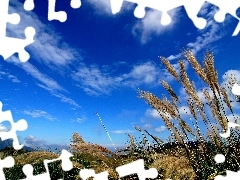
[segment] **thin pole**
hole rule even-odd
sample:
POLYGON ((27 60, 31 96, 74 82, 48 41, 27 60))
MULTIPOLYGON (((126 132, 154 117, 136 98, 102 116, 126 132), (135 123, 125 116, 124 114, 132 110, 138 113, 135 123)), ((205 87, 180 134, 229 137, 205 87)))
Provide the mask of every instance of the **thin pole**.
POLYGON ((98 112, 93 113, 97 115, 105 130, 109 138, 112 143, 113 146, 117 153, 117 150, 110 136, 110 135, 107 130, 101 118, 98 113, 98 112))

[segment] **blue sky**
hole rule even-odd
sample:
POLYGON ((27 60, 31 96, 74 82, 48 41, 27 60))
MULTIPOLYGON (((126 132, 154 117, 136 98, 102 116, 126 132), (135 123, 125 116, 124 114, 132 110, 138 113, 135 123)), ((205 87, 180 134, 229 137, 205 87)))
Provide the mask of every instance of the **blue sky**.
MULTIPOLYGON (((3 104, 3 110, 11 110, 15 121, 23 118, 27 120, 29 126, 26 131, 18 133, 20 139, 28 145, 43 146, 57 144, 64 145, 69 143, 72 133, 79 132, 87 142, 91 142, 110 147, 111 143, 100 121, 94 112, 98 111, 116 146, 122 146, 128 139, 126 133, 132 133, 138 137, 139 133, 133 128, 135 124, 147 130, 154 135, 165 138, 169 135, 163 123, 156 113, 142 99, 138 98, 138 89, 150 91, 159 96, 166 93, 159 83, 160 78, 165 80, 175 87, 179 96, 184 96, 182 92, 160 63, 159 55, 170 59, 172 64, 176 64, 182 49, 191 48, 201 62, 206 49, 212 51, 215 56, 215 66, 219 73, 219 81, 223 81, 222 76, 226 73, 240 74, 238 56, 239 58, 239 36, 231 36, 238 23, 237 19, 228 14, 223 23, 214 22, 213 15, 217 11, 215 6, 204 5, 199 15, 208 20, 207 27, 202 30, 197 29, 187 15, 185 10, 181 7, 174 9, 169 12, 172 18, 171 24, 166 26, 160 25, 161 12, 147 9, 145 18, 140 19, 136 18, 133 13, 135 5, 125 1, 120 12, 112 15, 109 0, 96 1, 96 0, 82 1, 82 6, 78 9, 72 9, 67 1, 57 1, 55 10, 63 10, 67 12, 67 20, 63 23, 55 20, 47 21, 47 1, 35 0, 35 10, 28 12, 24 10, 22 1, 10 0, 11 4, 9 11, 19 13, 22 21, 17 25, 7 24, 7 35, 23 39, 25 26, 32 26, 36 29, 35 42, 25 49, 32 55, 28 62, 21 63, 16 54, 5 61, 0 57, 0 76, 1 88, 0 99, 3 104)), ((2 131, 11 128, 5 121, 0 127, 2 131)), ((201 83, 194 79, 197 87, 202 87, 201 83)))

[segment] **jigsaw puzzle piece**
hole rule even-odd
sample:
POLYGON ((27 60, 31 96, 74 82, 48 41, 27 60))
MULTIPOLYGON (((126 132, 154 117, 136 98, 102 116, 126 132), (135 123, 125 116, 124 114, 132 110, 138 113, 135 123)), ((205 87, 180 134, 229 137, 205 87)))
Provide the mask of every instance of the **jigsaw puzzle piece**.
POLYGON ((30 11, 33 10, 35 5, 34 4, 34 0, 25 0, 24 4, 24 8, 26 11, 30 11))
POLYGON ((240 86, 236 83, 235 83, 232 88, 232 93, 235 95, 239 96, 240 94, 240 86))
POLYGON ((26 175, 26 178, 24 179, 20 179, 23 180, 50 180, 50 175, 48 171, 45 173, 44 173, 37 175, 33 175, 33 166, 29 164, 25 164, 27 165, 24 165, 22 169, 24 174, 26 175))
MULTIPOLYGON (((168 15, 168 11, 178 7, 182 6, 184 2, 184 0, 177 0, 179 1, 173 0, 168 0, 167 2, 162 0, 147 0, 149 1, 143 0, 128 0, 126 1, 131 2, 137 4, 137 6, 134 11, 134 16, 138 18, 142 18, 144 17, 146 12, 145 9, 147 7, 152 9, 157 10, 162 12, 162 17, 160 21, 161 24, 163 25, 167 25, 171 23, 171 18, 169 14, 168 15)), ((110 0, 111 5, 112 13, 115 14, 119 12, 122 6, 123 2, 123 0, 110 0)))
POLYGON ((145 16, 146 12, 145 11, 146 5, 144 4, 144 0, 141 4, 140 2, 136 8, 135 8, 134 12, 134 16, 138 18, 143 18, 145 16))
POLYGON ((8 10, 9 0, 1 0, 0 3, 0 28, 1 26, 0 31, 0 37, 2 37, 6 35, 6 28, 7 22, 15 24, 19 23, 20 19, 20 16, 19 15, 15 13, 11 14, 8 14, 8 10))
POLYGON ((95 171, 96 170, 90 169, 84 169, 80 170, 79 174, 82 179, 85 180, 86 180, 91 177, 94 177, 94 180, 108 180, 108 172, 106 171, 96 174, 95 171))
POLYGON ((218 175, 213 179, 216 180, 238 180, 240 177, 240 171, 235 172, 233 171, 226 170, 226 176, 218 175))
POLYGON ((1 44, 0 45, 0 54, 3 56, 4 60, 5 60, 11 56, 16 52, 18 53, 19 58, 22 62, 26 62, 30 57, 29 53, 25 51, 25 47, 34 42, 34 40, 33 38, 35 34, 35 29, 31 27, 27 27, 25 30, 25 33, 26 39, 20 39, 8 37, 0 37, 1 44))
POLYGON ((232 122, 228 122, 228 128, 226 132, 224 133, 220 133, 220 136, 224 138, 228 138, 230 135, 230 128, 240 127, 240 125, 232 122))
POLYGON ((71 0, 70 5, 71 7, 75 9, 80 8, 81 4, 81 0, 71 0))
POLYGON ((61 22, 65 22, 67 18, 67 15, 65 11, 60 11, 56 12, 55 9, 56 0, 48 0, 48 20, 50 21, 55 20, 59 20, 61 22))
POLYGON ((46 168, 46 173, 44 173, 37 175, 33 175, 33 166, 29 164, 24 165, 22 171, 23 169, 23 172, 26 176, 27 178, 21 180, 50 180, 50 173, 48 168, 48 164, 53 162, 61 160, 62 162, 62 168, 64 171, 68 171, 72 169, 73 167, 73 165, 70 159, 69 158, 73 156, 72 154, 67 151, 63 149, 60 156, 58 158, 50 160, 45 159, 43 162, 44 164, 45 170, 46 168))
POLYGON ((158 173, 157 169, 153 168, 151 168, 147 170, 145 170, 144 165, 144 160, 142 159, 140 159, 136 161, 130 163, 116 168, 116 170, 118 173, 120 177, 122 177, 133 174, 137 174, 139 178, 139 180, 145 180, 146 178, 150 178, 152 179, 157 178, 158 174, 158 173))
MULTIPOLYGON (((225 20, 226 16, 226 14, 229 14, 236 18, 240 21, 240 17, 238 16, 236 12, 237 10, 240 6, 240 0, 227 0, 229 1, 221 0, 208 0, 208 2, 214 5, 219 7, 219 11, 215 14, 214 19, 218 22, 223 22, 225 20)), ((239 33, 240 29, 240 22, 239 22, 232 35, 235 36, 239 33)))
POLYGON ((15 162, 12 156, 9 156, 7 157, 2 160, 0 158, 0 178, 1 180, 5 180, 5 176, 3 170, 3 168, 10 168, 14 166, 15 162))
POLYGON ((118 13, 121 9, 123 2, 123 0, 110 0, 111 10, 112 10, 112 14, 114 14, 118 13))
POLYGON ((210 3, 214 5, 219 7, 219 11, 215 14, 214 19, 218 22, 223 22, 225 19, 227 13, 231 14, 233 16, 238 19, 239 19, 239 18, 236 13, 237 10, 240 6, 240 1, 238 0, 227 0, 229 1, 223 0, 206 0, 210 3))
POLYGON ((18 24, 20 22, 20 18, 19 14, 15 13, 11 13, 13 14, 9 14, 6 18, 9 23, 14 24, 18 24))
POLYGON ((0 123, 4 121, 8 121, 11 125, 11 130, 6 132, 0 132, 0 138, 3 140, 9 139, 13 139, 13 145, 14 149, 18 150, 22 148, 23 146, 24 145, 20 145, 18 139, 16 132, 17 131, 23 131, 27 129, 28 125, 26 121, 27 120, 22 119, 18 121, 15 123, 13 120, 12 116, 11 111, 2 111, 2 102, 0 102, 0 123))
POLYGON ((195 1, 191 0, 183 0, 183 5, 189 18, 193 21, 194 25, 199 29, 204 29, 206 27, 207 21, 203 18, 197 16, 202 7, 205 2, 205 0, 199 0, 195 1))
MULTIPOLYGON (((59 160, 63 161, 62 162, 62 168, 64 171, 68 171, 72 169, 73 167, 72 160, 71 162, 70 157, 71 157, 74 155, 72 154, 66 150, 63 149, 60 156, 59 157, 59 158, 54 160, 54 161, 59 160)), ((52 161, 51 159, 50 162, 52 161)))
POLYGON ((29 58, 30 57, 28 53, 26 52, 24 48, 28 45, 34 42, 33 38, 35 34, 35 29, 32 27, 27 27, 25 30, 25 35, 26 39, 22 39, 6 37, 6 26, 8 22, 12 24, 17 24, 20 22, 20 18, 19 14, 14 13, 12 14, 8 14, 8 12, 9 0, 1 0, 0 3, 0 43, 0 55, 2 55, 4 59, 5 60, 15 53, 17 52, 20 60, 25 63, 29 58))

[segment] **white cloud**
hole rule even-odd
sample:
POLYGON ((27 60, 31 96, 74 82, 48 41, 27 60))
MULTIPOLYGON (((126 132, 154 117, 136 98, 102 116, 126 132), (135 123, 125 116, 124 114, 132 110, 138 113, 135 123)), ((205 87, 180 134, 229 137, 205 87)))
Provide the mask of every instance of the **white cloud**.
POLYGON ((222 76, 222 81, 221 86, 225 87, 226 90, 228 94, 229 100, 233 102, 231 103, 232 107, 238 109, 240 108, 239 106, 239 102, 236 101, 236 97, 235 96, 232 92, 232 85, 235 83, 240 84, 240 70, 231 70, 233 69, 226 71, 222 76), (230 81, 230 85, 229 83, 230 81))
POLYGON ((52 96, 53 95, 56 97, 60 98, 61 101, 69 104, 75 107, 80 108, 80 105, 77 103, 72 99, 68 97, 67 97, 64 95, 60 93, 54 92, 52 92, 52 96))
POLYGON ((190 115, 191 114, 190 110, 188 106, 181 106, 177 109, 179 110, 179 114, 182 115, 190 115))
POLYGON ((160 21, 161 19, 161 12, 155 10, 151 10, 147 11, 145 17, 137 22, 132 29, 132 33, 137 37, 140 36, 141 38, 141 43, 143 44, 150 40, 151 39, 151 35, 155 34, 158 35, 163 33, 172 28, 176 19, 176 15, 179 13, 179 9, 175 9, 170 11, 169 14, 171 16, 172 20, 171 24, 167 25, 168 26, 161 25, 160 21))
POLYGON ((111 16, 111 9, 110 0, 100 0, 102 1, 96 0, 89 0, 88 2, 96 9, 96 13, 104 15, 102 14, 110 14, 111 16))
MULTIPOLYGON (((110 0, 89 0, 88 2, 93 6, 96 11, 94 12, 101 15, 109 15, 113 16, 113 15, 111 11, 111 7, 110 0)), ((123 3, 123 5, 121 9, 121 12, 126 11, 133 8, 131 7, 134 7, 134 4, 132 3, 123 3)))
POLYGON ((116 134, 126 134, 135 132, 136 131, 128 130, 117 130, 113 131, 110 131, 116 134))
POLYGON ((24 141, 25 139, 25 146, 36 148, 38 147, 41 148, 45 147, 46 143, 46 142, 47 141, 38 139, 32 135, 27 136, 29 137, 25 137, 24 141))
POLYGON ((167 58, 169 61, 180 58, 181 56, 181 54, 177 54, 179 55, 171 55, 168 57, 167 58))
POLYGON ((80 107, 74 100, 58 92, 59 91, 69 92, 66 90, 61 86, 56 81, 45 74, 41 73, 37 68, 28 62, 24 63, 19 63, 16 57, 12 57, 11 60, 11 62, 15 63, 15 65, 16 65, 23 69, 34 78, 40 82, 39 84, 37 81, 36 85, 48 91, 54 96, 60 98, 61 101, 67 103, 76 107, 80 107))
POLYGON ((7 70, 3 71, 0 71, 0 77, 1 79, 3 75, 4 76, 10 80, 15 83, 20 83, 21 82, 16 76, 12 75, 8 72, 5 71, 7 70))
POLYGON ((228 116, 227 114, 227 119, 231 122, 235 122, 236 119, 237 121, 237 123, 240 124, 240 120, 239 122, 240 118, 240 115, 238 114, 229 114, 228 116))
POLYGON ((97 67, 91 66, 93 67, 80 67, 78 71, 73 74, 73 79, 80 83, 77 85, 81 88, 87 93, 92 95, 107 94, 111 91, 109 90, 116 85, 115 79, 107 74, 102 72, 97 67))
POLYGON ((165 126, 161 126, 159 127, 154 129, 155 132, 160 133, 166 130, 166 127, 165 126))
POLYGON ((231 70, 233 69, 227 71, 227 73, 226 71, 222 77, 223 81, 222 85, 225 85, 226 87, 226 83, 227 85, 229 80, 233 81, 237 81, 235 82, 240 83, 240 70, 231 70))
POLYGON ((54 144, 48 143, 44 140, 39 139, 33 136, 34 135, 30 135, 24 138, 25 143, 24 141, 24 144, 25 146, 34 148, 38 150, 51 150, 53 152, 57 152, 57 149, 61 150, 64 149, 68 149, 69 146, 68 145, 60 144, 54 144))
POLYGON ((78 108, 80 108, 80 105, 77 103, 72 99, 68 97, 67 97, 64 95, 55 91, 49 87, 45 86, 46 85, 39 84, 37 83, 36 85, 50 92, 51 94, 52 95, 58 98, 63 102, 68 103, 68 104, 78 108))
MULTIPOLYGON (((161 119, 161 117, 157 111, 158 110, 152 109, 147 109, 145 113, 146 116, 151 117, 155 119, 161 119)), ((191 114, 190 110, 188 106, 180 106, 178 107, 179 113, 181 116, 189 115, 191 114)), ((165 112, 166 116, 170 118, 171 120, 172 118, 169 114, 165 112)))
POLYGON ((2 124, 0 124, 0 132, 7 132, 9 130, 2 124))
POLYGON ((86 119, 86 117, 84 116, 82 117, 81 117, 71 120, 71 122, 75 122, 80 123, 84 122, 86 119))
POLYGON ((147 109, 145 113, 147 117, 148 116, 156 119, 161 119, 161 117, 157 111, 158 110, 152 109, 147 109))
POLYGON ((121 87, 125 86, 133 88, 134 87, 142 85, 148 85, 155 86, 159 84, 158 80, 160 79, 161 75, 161 69, 157 68, 155 64, 151 62, 146 62, 141 64, 133 66, 133 67, 129 73, 121 74, 117 76, 112 76, 111 74, 101 71, 98 67, 94 66, 87 67, 85 66, 79 68, 78 71, 72 74, 73 79, 77 82, 77 86, 81 88, 87 93, 91 95, 94 95, 109 94, 111 90, 121 87))
POLYGON ((62 87, 53 79, 42 73, 34 66, 28 62, 25 63, 18 64, 18 66, 19 66, 23 69, 33 77, 39 81, 45 86, 53 91, 54 90, 67 91, 62 87))
POLYGON ((150 84, 157 83, 157 82, 160 77, 160 69, 156 67, 156 65, 151 62, 146 62, 146 63, 138 65, 135 65, 132 70, 128 74, 124 74, 121 76, 123 83, 127 85, 134 86, 142 84, 150 84))
POLYGON ((47 119, 51 121, 55 120, 57 118, 52 117, 51 115, 44 111, 40 110, 34 110, 32 111, 24 110, 23 113, 29 115, 33 118, 43 118, 47 119))
POLYGON ((150 124, 146 124, 142 127, 145 129, 151 129, 152 127, 152 125, 150 124))

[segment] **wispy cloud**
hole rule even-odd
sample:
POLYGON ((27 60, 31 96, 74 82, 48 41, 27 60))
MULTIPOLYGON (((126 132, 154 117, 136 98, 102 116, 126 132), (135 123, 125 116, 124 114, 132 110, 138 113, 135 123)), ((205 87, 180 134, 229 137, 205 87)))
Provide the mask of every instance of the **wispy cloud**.
MULTIPOLYGON (((112 12, 111 11, 111 7, 110 0, 100 0, 102 1, 96 0, 89 0, 88 2, 90 3, 95 10, 94 14, 95 13, 96 13, 100 15, 109 15, 113 16, 112 12)), ((126 11, 133 8, 131 7, 134 7, 134 4, 132 3, 123 3, 123 5, 121 9, 121 12, 126 11)))
MULTIPOLYGON (((197 36, 195 40, 196 41, 190 42, 185 47, 192 50, 194 54, 196 54, 203 49, 209 48, 209 45, 224 37, 226 34, 227 33, 221 30, 223 29, 220 29, 218 24, 212 19, 213 15, 218 11, 216 7, 211 6, 211 5, 206 3, 202 8, 202 9, 199 15, 203 15, 206 20, 207 20, 207 24, 204 30, 200 30, 198 31, 200 35, 197 36)), ((174 55, 171 55, 167 58, 170 60, 176 59, 182 56, 180 55, 182 54, 178 54, 174 55)), ((211 46, 211 51, 213 48, 213 46, 211 46)))
POLYGON ((145 129, 151 129, 153 126, 150 124, 146 124, 142 127, 145 129))
MULTIPOLYGON (((21 22, 17 25, 13 25, 9 24, 7 31, 8 36, 16 37, 20 38, 24 38, 24 29, 28 26, 33 26, 36 30, 36 34, 34 39, 34 43, 28 46, 28 49, 31 55, 32 59, 37 60, 41 64, 46 67, 50 68, 51 71, 57 71, 57 73, 61 73, 63 66, 66 71, 68 69, 68 65, 74 61, 76 64, 76 60, 81 60, 81 55, 79 54, 79 50, 71 47, 66 43, 63 40, 62 36, 51 26, 47 25, 39 19, 37 15, 32 12, 28 12, 23 9, 23 4, 17 1, 15 1, 10 3, 9 12, 17 12, 21 17, 21 22)), ((7 61, 13 63, 26 71, 30 75, 37 80, 36 85, 50 92, 52 95, 61 99, 61 101, 67 103, 76 107, 80 107, 74 100, 70 98, 65 96, 62 92, 69 92, 64 88, 54 79, 43 73, 35 66, 29 62, 25 63, 21 63, 17 57, 13 56, 7 61)), ((17 82, 17 79, 12 76, 8 76, 14 81, 17 82)))
POLYGON ((166 127, 165 126, 161 126, 159 127, 154 129, 155 132, 160 133, 166 130, 166 127))
POLYGON ((94 66, 86 67, 87 66, 81 67, 77 71, 72 74, 73 79, 77 82, 77 86, 81 88, 87 93, 90 95, 95 95, 108 94, 114 89, 122 87, 128 87, 133 88, 142 85, 149 85, 154 86, 158 85, 158 82, 161 77, 161 71, 154 63, 150 62, 147 62, 133 66, 129 73, 121 74, 117 76, 114 76, 111 74, 101 71, 98 67, 94 66))
POLYGON ((128 130, 116 130, 114 131, 110 131, 116 134, 123 134, 134 133, 136 131, 128 130))
POLYGON ((16 76, 12 75, 8 72, 4 71, 0 71, 0 79, 4 77, 5 77, 15 83, 20 83, 21 82, 16 76))
POLYGON ((132 70, 128 73, 121 76, 123 84, 127 86, 134 87, 138 86, 142 84, 152 85, 157 84, 159 80, 161 77, 161 71, 154 63, 150 62, 145 62, 145 63, 133 66, 132 70))
POLYGON ((69 104, 70 105, 71 105, 77 108, 78 108, 82 107, 76 102, 72 99, 68 97, 67 97, 64 95, 60 93, 54 92, 52 92, 52 96, 53 95, 56 97, 60 98, 61 101, 69 104))
POLYGON ((227 114, 227 118, 230 122, 234 122, 237 121, 238 125, 240 123, 239 119, 240 121, 240 115, 238 114, 229 114, 228 116, 227 114))
POLYGON ((69 104, 76 107, 81 107, 74 100, 68 97, 61 93, 59 92, 68 92, 67 90, 60 85, 59 85, 57 81, 51 78, 45 74, 41 73, 37 68, 30 63, 28 62, 24 63, 20 63, 16 57, 13 57, 9 60, 13 63, 24 70, 35 79, 37 80, 36 85, 48 91, 54 96, 60 98, 61 101, 69 104))
POLYGON ((185 105, 181 106, 178 108, 179 112, 179 114, 183 116, 186 115, 190 115, 191 114, 190 110, 188 106, 183 106, 185 105))
POLYGON ((45 74, 41 73, 36 67, 31 64, 27 62, 26 63, 22 63, 18 65, 22 68, 34 78, 38 80, 38 81, 42 83, 42 85, 43 85, 52 90, 66 91, 63 87, 58 84, 55 80, 49 77, 45 74))
POLYGON ((107 73, 101 72, 99 68, 94 66, 90 66, 92 67, 80 67, 77 72, 76 71, 73 75, 73 79, 77 81, 78 83, 79 81, 78 86, 83 89, 86 93, 94 95, 104 94, 108 94, 112 88, 116 85, 117 81, 118 80, 113 77, 109 76, 107 73))
POLYGON ((51 65, 60 66, 64 66, 71 63, 77 59, 82 59, 77 49, 70 47, 67 43, 63 42, 63 37, 55 30, 53 26, 47 25, 40 20, 36 14, 32 12, 28 12, 23 9, 23 4, 17 1, 10 2, 9 13, 16 12, 16 8, 18 13, 21 17, 21 22, 17 26, 9 24, 7 30, 8 35, 13 37, 24 38, 24 33, 23 35, 24 30, 27 26, 31 26, 35 28, 36 32, 34 39, 34 43, 28 46, 32 56, 41 63, 51 66, 51 65))
POLYGON ((75 119, 72 119, 71 122, 75 122, 80 123, 84 122, 87 118, 84 116, 83 117, 79 117, 75 119))
POLYGON ((146 116, 151 117, 156 119, 160 119, 161 117, 157 111, 158 110, 152 109, 147 109, 145 113, 146 116))
POLYGON ((171 16, 172 20, 171 24, 167 25, 168 26, 161 25, 160 21, 161 19, 161 12, 155 10, 151 10, 147 11, 145 17, 139 21, 133 26, 132 31, 133 35, 137 37, 140 37, 141 43, 144 44, 150 40, 153 34, 158 35, 162 34, 168 30, 168 31, 173 27, 177 17, 177 14, 179 17, 179 9, 177 9, 169 11, 169 15, 171 16))
POLYGON ((43 118, 47 119, 51 121, 56 120, 56 118, 52 117, 50 114, 45 111, 39 110, 27 111, 29 110, 24 110, 23 113, 29 115, 33 118, 43 118))

